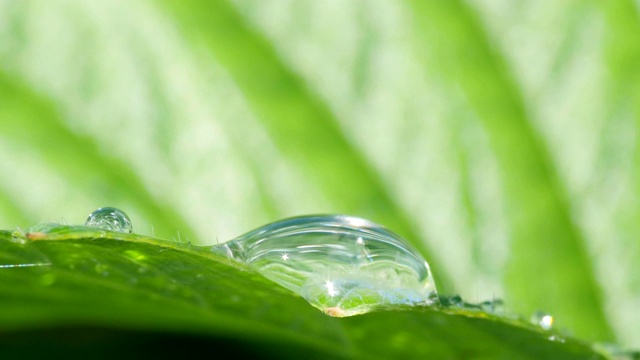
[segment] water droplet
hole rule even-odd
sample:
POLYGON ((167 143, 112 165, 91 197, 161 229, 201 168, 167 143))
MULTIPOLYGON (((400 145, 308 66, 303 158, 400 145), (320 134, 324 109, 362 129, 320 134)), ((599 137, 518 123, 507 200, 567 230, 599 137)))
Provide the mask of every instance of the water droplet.
POLYGON ((558 342, 563 343, 567 342, 566 341, 566 339, 558 335, 555 334, 550 336, 547 339, 550 341, 558 342))
POLYGON ((550 314, 541 311, 537 311, 532 314, 531 318, 531 322, 536 325, 540 326, 541 328, 545 330, 549 330, 553 327, 554 319, 550 314))
POLYGON ((454 295, 447 297, 443 298, 441 302, 446 306, 464 308, 465 304, 460 295, 454 295))
POLYGON ((482 311, 489 313, 496 314, 505 314, 505 310, 504 301, 501 299, 494 299, 490 300, 484 301, 478 304, 478 305, 482 311))
POLYGON ((92 212, 88 217, 84 226, 95 227, 106 230, 125 233, 132 233, 132 225, 128 216, 121 210, 111 207, 103 207, 92 212))
POLYGON ((420 254, 402 238, 379 225, 363 219, 340 215, 306 216, 287 219, 266 225, 228 242, 213 247, 212 251, 250 266, 267 278, 301 295, 312 305, 333 316, 350 316, 364 313, 380 308, 398 305, 430 305, 438 302, 436 288, 428 264, 420 254))

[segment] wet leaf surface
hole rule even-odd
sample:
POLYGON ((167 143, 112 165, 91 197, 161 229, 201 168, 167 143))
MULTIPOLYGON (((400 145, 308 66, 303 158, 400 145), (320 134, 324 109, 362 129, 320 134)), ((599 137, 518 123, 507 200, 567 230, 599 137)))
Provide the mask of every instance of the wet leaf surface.
POLYGON ((92 354, 104 358, 119 356, 132 357, 136 354, 153 354, 164 358, 187 351, 206 351, 215 353, 217 357, 241 355, 286 358, 460 358, 548 358, 563 359, 600 358, 586 345, 568 338, 561 341, 550 341, 550 336, 560 336, 517 321, 478 312, 420 307, 377 312, 348 318, 332 318, 311 307, 304 299, 266 279, 249 269, 221 258, 204 248, 132 235, 68 227, 64 231, 54 235, 30 234, 31 239, 16 237, 8 231, 0 234, 0 356, 39 354, 92 354))

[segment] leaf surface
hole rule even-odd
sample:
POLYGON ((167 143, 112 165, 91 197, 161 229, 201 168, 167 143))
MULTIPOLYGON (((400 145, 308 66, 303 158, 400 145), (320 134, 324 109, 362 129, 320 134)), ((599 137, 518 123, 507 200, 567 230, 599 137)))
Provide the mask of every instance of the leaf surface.
POLYGON ((304 299, 280 287, 245 267, 215 256, 208 248, 138 236, 107 232, 80 227, 66 227, 45 234, 37 232, 26 234, 0 232, 0 331, 3 335, 1 354, 20 353, 37 344, 37 351, 61 352, 62 344, 41 339, 84 333, 79 339, 90 353, 112 343, 116 350, 137 351, 149 346, 149 351, 158 352, 167 334, 176 334, 173 341, 191 342, 194 347, 218 345, 210 350, 231 355, 235 352, 292 358, 304 355, 314 358, 423 358, 497 357, 575 359, 600 356, 587 346, 569 338, 558 341, 561 336, 515 320, 503 319, 487 313, 431 307, 376 312, 348 318, 332 318, 311 307, 304 299), (132 336, 143 339, 137 344, 128 340, 132 336))

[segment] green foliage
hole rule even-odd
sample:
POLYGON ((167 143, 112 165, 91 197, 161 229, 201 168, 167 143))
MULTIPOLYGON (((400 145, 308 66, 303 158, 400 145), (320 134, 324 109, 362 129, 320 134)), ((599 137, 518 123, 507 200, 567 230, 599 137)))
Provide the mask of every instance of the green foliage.
MULTIPOLYGON (((84 348, 85 354, 107 358, 115 353, 130 354, 146 349, 167 358, 161 336, 157 335, 155 342, 144 340, 164 332, 191 336, 190 352, 215 351, 217 357, 232 354, 234 358, 241 354, 264 357, 291 358, 484 358, 488 357, 577 359, 602 357, 583 344, 549 333, 517 321, 506 322, 488 314, 433 308, 419 308, 380 312, 343 319, 332 318, 311 307, 301 298, 245 268, 216 257, 206 246, 202 248, 143 237, 78 228, 64 227, 48 233, 12 234, 8 232, 0 234, 0 258, 3 264, 22 264, 24 267, 5 267, 0 273, 0 304, 2 311, 0 331, 18 334, 32 328, 33 324, 56 326, 69 336, 74 330, 93 327, 98 335, 90 338, 76 337, 74 348, 84 348), (127 340, 132 336, 144 342, 127 340)), ((57 343, 55 333, 36 333, 30 334, 3 338, 0 347, 3 358, 22 357, 42 351, 50 355, 69 355, 67 342, 57 343)))
MULTIPOLYGON (((509 310, 527 316, 537 309, 553 314, 559 328, 582 339, 640 347, 639 311, 640 209, 637 135, 640 104, 638 70, 640 20, 636 4, 628 0, 603 2, 413 1, 160 0, 156 1, 0 0, 0 229, 14 229, 52 221, 82 223, 87 213, 101 206, 121 207, 131 216, 135 233, 212 245, 278 218, 311 213, 344 213, 368 218, 389 228, 411 241, 429 261, 441 294, 460 294, 469 302, 503 297, 509 310)), ((69 311, 32 317, 17 305, 12 314, 16 329, 28 330, 71 320, 69 311)), ((244 327, 270 328, 273 314, 245 325, 232 314, 240 338, 264 336, 244 327)), ((19 273, 38 273, 38 268, 0 268, 0 275, 20 282, 19 273)), ((350 324, 398 315, 394 312, 345 321, 350 324)), ((56 296, 55 285, 35 289, 43 296, 56 296)), ((427 323, 444 315, 429 311, 419 316, 427 323)), ((147 331, 154 330, 157 312, 149 310, 147 331)), ((318 323, 343 324, 316 314, 318 323)), ((125 298, 117 309, 133 306, 125 298)), ((264 283, 265 291, 280 291, 264 283)), ((85 319, 97 319, 89 309, 85 319)), ((113 277, 102 279, 107 288, 113 277)))

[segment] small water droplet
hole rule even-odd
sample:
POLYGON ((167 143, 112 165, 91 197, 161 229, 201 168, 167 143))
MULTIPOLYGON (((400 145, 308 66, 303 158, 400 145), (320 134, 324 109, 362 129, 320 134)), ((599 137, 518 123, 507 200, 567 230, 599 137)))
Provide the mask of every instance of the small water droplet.
POLYGON ((562 336, 556 335, 555 334, 550 336, 547 338, 550 342, 551 341, 557 342, 564 343, 566 342, 565 338, 561 337, 562 336))
POLYGON ((85 226, 94 227, 106 230, 125 233, 132 233, 132 225, 130 219, 122 210, 111 207, 103 207, 92 212, 88 217, 85 223, 85 226))
POLYGON ((536 325, 540 326, 541 328, 545 330, 549 330, 553 327, 554 319, 550 314, 541 311, 537 311, 532 314, 531 318, 531 322, 536 325))
POLYGON ((607 354, 609 358, 617 360, 640 360, 640 350, 633 350, 624 348, 619 345, 611 343, 597 343, 592 346, 596 351, 607 354))
POLYGON ((505 309, 504 302, 502 299, 494 299, 490 300, 484 301, 478 304, 482 311, 484 311, 488 313, 497 314, 503 314, 505 313, 505 309))
POLYGON ((452 306, 462 308, 466 305, 465 304, 460 295, 451 295, 453 296, 445 297, 442 301, 443 305, 448 306, 452 306))
POLYGON ((364 219, 341 215, 306 216, 287 219, 266 225, 228 242, 213 247, 212 251, 250 266, 267 278, 301 295, 312 305, 333 316, 349 316, 365 313, 379 308, 397 305, 430 305, 438 302, 436 288, 428 264, 420 254, 402 238, 381 226, 364 219))

